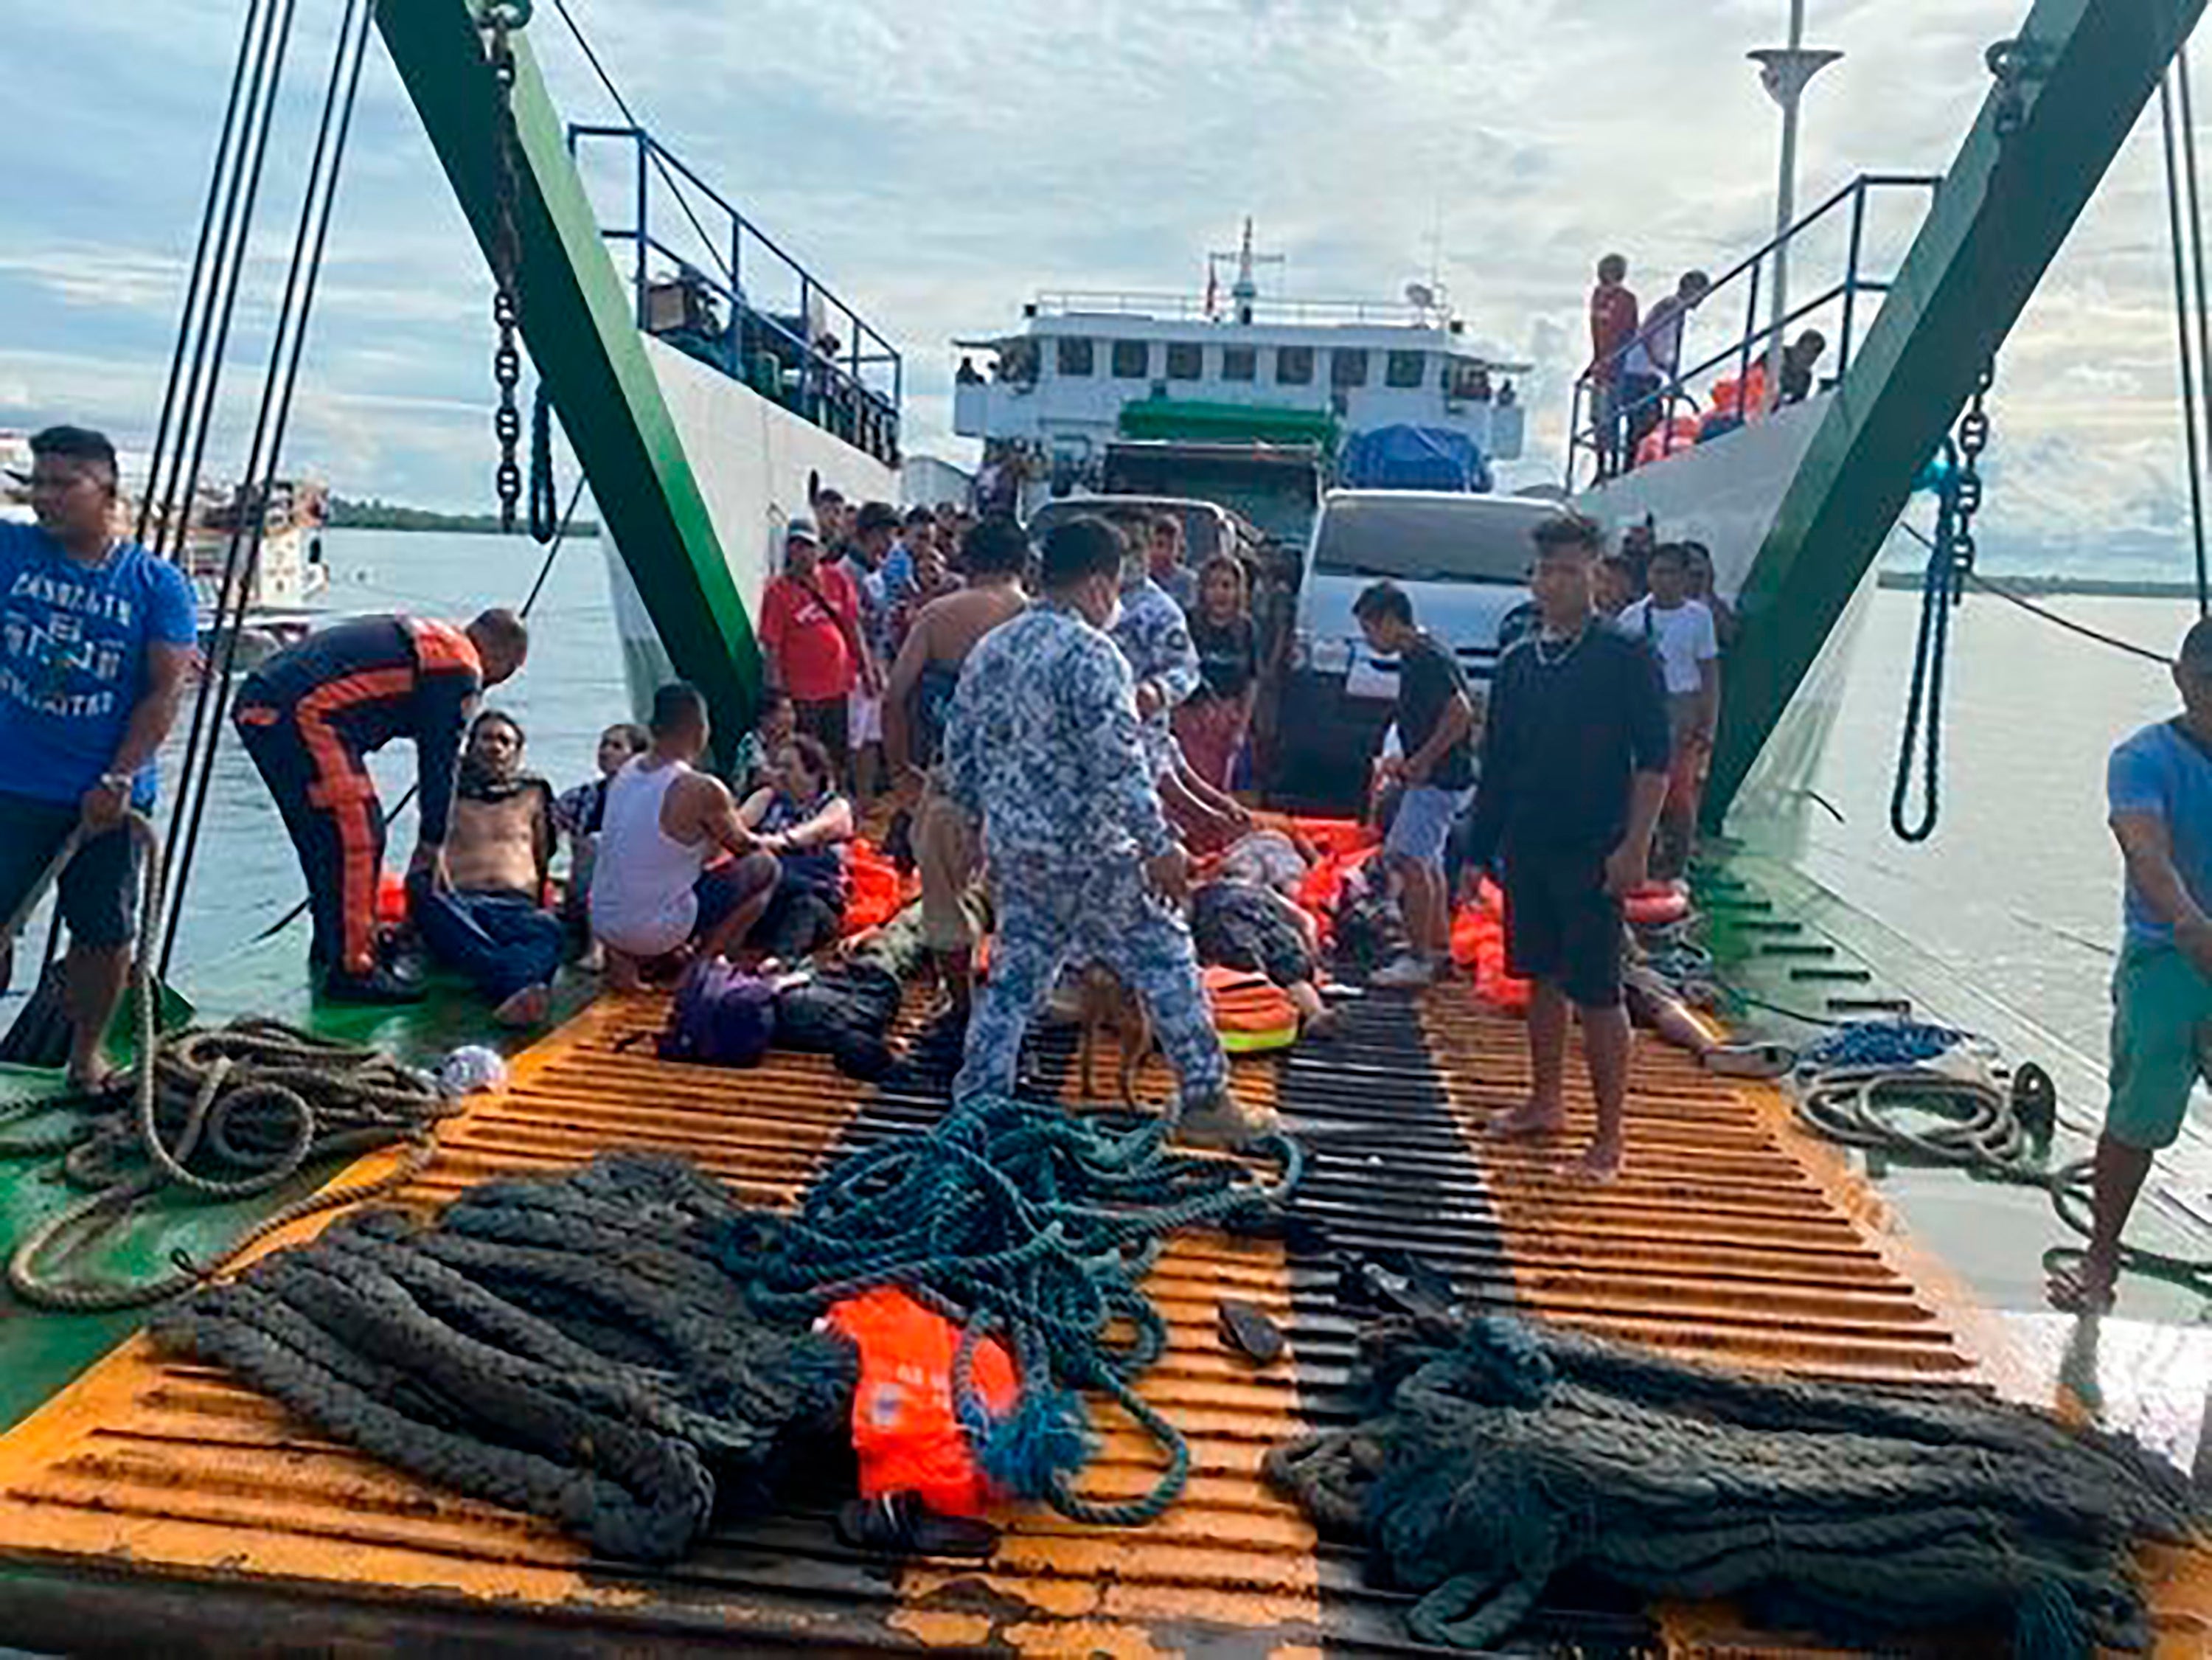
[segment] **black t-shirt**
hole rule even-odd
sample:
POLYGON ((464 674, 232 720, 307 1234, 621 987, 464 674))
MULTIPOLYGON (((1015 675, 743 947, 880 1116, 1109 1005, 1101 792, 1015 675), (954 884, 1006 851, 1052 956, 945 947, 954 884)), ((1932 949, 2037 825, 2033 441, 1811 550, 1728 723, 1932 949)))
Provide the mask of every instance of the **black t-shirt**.
POLYGON ((1189 634, 1198 655, 1203 681, 1199 697, 1232 700, 1242 696, 1257 673, 1257 642, 1254 623, 1248 617, 1236 617, 1221 624, 1213 623, 1197 613, 1189 619, 1189 634))
MULTIPOLYGON (((1467 682, 1455 655, 1424 632, 1401 653, 1399 661, 1399 694, 1396 719, 1402 754, 1410 760, 1429 742, 1453 697, 1467 693, 1467 682)), ((1443 789, 1463 790, 1474 781, 1471 739, 1464 735, 1444 751, 1433 765, 1425 782, 1443 789)))
POLYGON ((1670 759, 1670 733, 1663 684, 1656 657, 1644 642, 1594 619, 1574 644, 1539 635, 1521 642, 1503 658, 1490 691, 1475 824, 1479 857, 1495 848, 1603 855, 1616 847, 1626 828, 1632 774, 1665 772, 1670 759))

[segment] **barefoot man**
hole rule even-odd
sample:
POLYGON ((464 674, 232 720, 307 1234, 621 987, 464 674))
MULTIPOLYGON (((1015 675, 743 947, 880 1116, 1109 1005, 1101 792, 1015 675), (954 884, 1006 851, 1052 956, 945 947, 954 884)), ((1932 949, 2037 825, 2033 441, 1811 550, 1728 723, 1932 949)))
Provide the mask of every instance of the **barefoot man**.
POLYGON ((2049 1292, 2053 1305, 2070 1312, 2103 1313, 2113 1301, 2123 1231, 2155 1154, 2178 1139, 2193 1088, 2212 1047, 2212 621, 2200 620, 2190 629, 2172 673, 2184 708, 2180 715, 2134 733, 2114 750, 2107 765, 2109 820, 2125 864, 2124 940, 2114 977, 2108 1112, 2095 1154, 2091 1238, 2081 1265, 2053 1273, 2049 1292))
POLYGON ((1650 648, 1595 617, 1591 582, 1601 538, 1592 522, 1571 514, 1547 520, 1535 530, 1536 560, 1531 584, 1541 621, 1538 630, 1512 648, 1500 664, 1491 694, 1475 809, 1475 847, 1483 859, 1496 848, 1504 858, 1510 971, 1535 983, 1527 1020, 1534 1086, 1528 1101, 1492 1126, 1503 1136, 1552 1135, 1565 1128, 1564 1078, 1570 1009, 1579 1011, 1597 1116, 1596 1134, 1577 1170, 1587 1179, 1609 1181, 1621 1168, 1631 1029, 1622 999, 1623 895, 1646 879, 1651 837, 1668 789, 1670 745, 1668 713, 1657 661, 1650 648))
POLYGON ((551 1012, 551 983, 561 961, 564 942, 562 921, 546 905, 547 877, 557 842, 552 792, 543 778, 523 770, 525 736, 518 721, 502 711, 487 710, 474 718, 463 755, 445 846, 446 879, 441 883, 428 871, 415 872, 408 884, 410 913, 433 958, 472 982, 502 1025, 520 1028, 542 1024, 551 1012))

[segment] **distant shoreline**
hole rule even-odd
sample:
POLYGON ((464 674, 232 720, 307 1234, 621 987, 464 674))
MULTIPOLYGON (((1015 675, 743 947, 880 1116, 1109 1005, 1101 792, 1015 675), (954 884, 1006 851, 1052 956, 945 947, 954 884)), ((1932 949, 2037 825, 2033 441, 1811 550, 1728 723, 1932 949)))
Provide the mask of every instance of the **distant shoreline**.
MULTIPOLYGON (((330 529, 499 535, 503 532, 496 515, 446 514, 372 500, 359 502, 333 496, 328 505, 324 527, 330 529)), ((568 526, 568 534, 580 538, 598 535, 597 522, 578 520, 568 526)))
MULTIPOLYGON (((1989 575, 1989 581, 2010 592, 2027 597, 2112 597, 2193 600, 2197 593, 2193 581, 2177 580, 2109 579, 2056 575, 1989 575)), ((1880 588, 1918 591, 1923 586, 1923 574, 1916 570, 1883 570, 1877 575, 1880 588)))

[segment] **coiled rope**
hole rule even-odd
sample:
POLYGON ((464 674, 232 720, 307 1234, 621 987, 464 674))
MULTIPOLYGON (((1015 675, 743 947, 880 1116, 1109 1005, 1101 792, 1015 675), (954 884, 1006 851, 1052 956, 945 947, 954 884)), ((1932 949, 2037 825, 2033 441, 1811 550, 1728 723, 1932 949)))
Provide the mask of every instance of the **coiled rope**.
POLYGON ((683 1555, 719 1514, 766 1508, 798 1443, 813 1431, 842 1438, 856 1367, 851 1350, 833 1338, 764 1325, 714 1260, 710 1231, 738 1212, 720 1184, 677 1161, 617 1155, 559 1180, 500 1180, 470 1189, 428 1229, 392 1211, 342 1218, 313 1243, 271 1255, 233 1281, 206 1287, 158 1316, 149 1329, 162 1347, 224 1366, 339 1439, 416 1476, 480 1499, 550 1518, 611 1558, 664 1563, 683 1555))
POLYGON ((899 1285, 964 1324, 954 1378, 956 1407, 987 1474, 1018 1496, 1044 1500, 1075 1522, 1135 1526, 1155 1519, 1178 1499, 1188 1480, 1191 1456, 1181 1434, 1136 1394, 1136 1383, 1167 1347, 1167 1324, 1139 1287, 1170 1232, 1192 1225, 1258 1221, 1295 1189, 1303 1162, 1295 1143, 1275 1137, 1263 1148, 1280 1166, 1271 1183, 1239 1161, 1171 1152, 1162 1119, 1127 1128, 1053 1104, 981 1098, 955 1105, 927 1135, 887 1140, 846 1160, 816 1183, 794 1216, 751 1215, 731 1225, 719 1255, 726 1268, 749 1285, 754 1305, 768 1318, 811 1318, 838 1300, 881 1285, 899 1285), (1120 1403, 1165 1452, 1166 1468, 1149 1492, 1126 1503, 1098 1504, 1073 1490, 1091 1439, 1083 1393, 1101 1392, 1120 1403), (1021 1371, 1021 1397, 1006 1418, 992 1420, 969 1382, 971 1356, 986 1335, 1004 1339, 1021 1371))
MULTIPOLYGON (((1841 1145, 1966 1171, 1978 1178, 2045 1190, 2058 1219, 2084 1238, 2092 1233, 2093 1158, 2052 1164, 2047 1161, 2057 1102, 2051 1081, 2039 1067, 2014 1070, 2008 1087, 1996 1080, 1995 1047, 1955 1029, 1916 1022, 1870 1020, 1843 1026, 1804 1050, 1794 1084, 1796 1116, 1811 1132, 1841 1145), (1946 1067, 1946 1057, 1963 1055, 1971 1064, 1946 1067)), ((2123 1243, 2120 1268, 2212 1292, 2212 1256, 2190 1256, 2123 1243)), ((2043 1265, 2048 1272, 2080 1263, 2085 1253, 2077 1246, 2056 1246, 2044 1252, 2043 1265)))
POLYGON ((1271 1450, 1265 1474, 1328 1530, 1365 1539, 1390 1582, 1422 1596, 1408 1620, 1420 1639, 1469 1650, 1497 1644, 1526 1617, 1556 1572, 1578 1566, 1645 1596, 1747 1597, 1764 1616, 1848 1642, 1951 1627, 2010 1633, 2021 1660, 2083 1660, 2094 1642, 2127 1651, 2148 1645, 2148 1620, 2128 1554, 2137 1538, 2185 1543, 2200 1536, 2206 1514, 2185 1478, 2124 1438, 2063 1426, 2051 1415, 1955 1389, 1827 1384, 1693 1365, 1580 1335, 1489 1317, 1390 1322, 1364 1335, 1358 1381, 1366 1389, 1365 1420, 1271 1450))
MULTIPOLYGON (((8 1261, 8 1280, 18 1297, 40 1306, 75 1311, 119 1310, 157 1302, 197 1284, 262 1239, 307 1215, 376 1196, 412 1180, 434 1157, 436 1124, 459 1110, 428 1079, 375 1051, 336 1043, 270 1020, 253 1018, 161 1036, 149 940, 143 940, 131 968, 137 1046, 130 1108, 0 1141, 0 1158, 66 1152, 60 1175, 87 1194, 20 1239, 8 1261), (315 1164, 400 1147, 402 1158, 390 1171, 364 1182, 325 1188, 284 1206, 216 1257, 201 1262, 175 1251, 171 1273, 131 1285, 62 1279, 61 1270, 117 1231, 153 1196, 179 1190, 210 1205, 267 1194, 315 1164)), ((159 915, 165 883, 164 859, 150 823, 135 812, 126 821, 142 857, 144 917, 159 915)), ((0 1128, 50 1113, 56 1103, 37 1100, 0 1110, 0 1128)))

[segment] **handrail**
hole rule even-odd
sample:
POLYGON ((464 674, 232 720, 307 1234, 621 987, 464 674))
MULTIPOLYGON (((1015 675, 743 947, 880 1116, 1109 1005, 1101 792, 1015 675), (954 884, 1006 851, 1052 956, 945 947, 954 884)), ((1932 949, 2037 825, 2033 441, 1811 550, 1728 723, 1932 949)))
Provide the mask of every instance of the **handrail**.
POLYGON ((605 240, 630 248, 636 319, 640 330, 651 331, 653 295, 671 281, 729 309, 712 331, 688 326, 662 331, 672 344, 891 462, 897 455, 898 407, 903 393, 903 362, 898 348, 691 167, 640 125, 578 123, 568 128, 568 148, 577 155, 586 143, 612 141, 635 150, 631 223, 600 226, 605 240), (653 216, 655 173, 705 252, 683 252, 657 234, 653 216), (765 258, 775 286, 793 285, 798 326, 747 295, 763 287, 757 271, 765 258), (716 232, 702 223, 695 200, 723 224, 716 232), (775 360, 769 384, 759 384, 769 358, 775 360), (818 332, 836 343, 832 351, 814 333, 818 332), (889 389, 869 382, 887 378, 889 389))
MULTIPOLYGON (((1630 404, 1607 412, 1602 422, 1596 418, 1596 386, 1618 384, 1628 356, 1649 336, 1647 326, 1599 363, 1593 362, 1574 380, 1565 485, 1574 489, 1578 461, 1586 448, 1602 467, 1609 446, 1608 427, 1622 433, 1635 429, 1629 417, 1659 406, 1662 422, 1672 421, 1679 404, 1690 397, 1686 383, 1735 360, 1739 380, 1748 377, 1754 357, 1762 357, 1778 334, 1814 313, 1842 302, 1837 375, 1847 372, 1856 340, 1857 295, 1887 294, 1892 283, 1862 275, 1867 201, 1875 190, 1934 190, 1942 182, 1937 175, 1898 173, 1870 173, 1858 175, 1714 280, 1698 304, 1701 309, 1726 289, 1741 283, 1747 291, 1747 321, 1726 347, 1686 370, 1680 367, 1680 339, 1675 368, 1661 386, 1630 404), (1848 243, 1842 277, 1813 300, 1796 302, 1780 323, 1760 319, 1759 291, 1770 258, 1848 204, 1850 207, 1848 243), (1586 402, 1593 416, 1584 423, 1586 402)), ((1695 309, 1674 314, 1686 332, 1695 309)))

